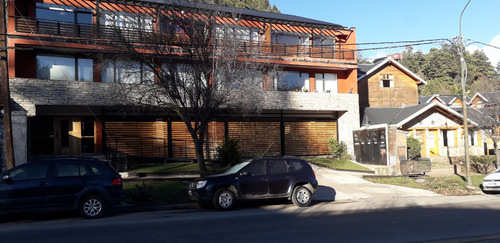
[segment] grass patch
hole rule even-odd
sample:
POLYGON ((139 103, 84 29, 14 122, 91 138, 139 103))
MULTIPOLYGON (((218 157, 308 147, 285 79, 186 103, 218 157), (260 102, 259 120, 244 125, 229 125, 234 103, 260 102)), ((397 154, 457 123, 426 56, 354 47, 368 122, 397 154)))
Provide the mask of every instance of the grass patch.
POLYGON ((168 163, 156 165, 138 165, 136 166, 138 167, 133 170, 129 171, 129 173, 180 173, 193 172, 197 172, 199 171, 198 164, 190 162, 175 162, 173 163, 168 163))
POLYGON ((187 183, 179 181, 124 181, 123 185, 123 189, 128 196, 127 202, 139 206, 152 206, 185 203, 190 202, 187 192, 187 183))
POLYGON ((376 183, 387 184, 423 189, 433 191, 439 194, 448 196, 471 195, 476 193, 479 189, 479 185, 482 181, 482 177, 481 179, 480 176, 475 176, 471 179, 475 188, 478 189, 473 189, 469 188, 463 178, 459 176, 450 176, 446 177, 423 177, 419 178, 399 177, 367 177, 364 179, 376 183))
POLYGON ((317 157, 319 158, 305 158, 308 162, 319 165, 329 168, 334 169, 353 170, 360 171, 364 171, 371 172, 372 170, 349 160, 344 160, 342 159, 338 160, 331 158, 321 158, 317 157))

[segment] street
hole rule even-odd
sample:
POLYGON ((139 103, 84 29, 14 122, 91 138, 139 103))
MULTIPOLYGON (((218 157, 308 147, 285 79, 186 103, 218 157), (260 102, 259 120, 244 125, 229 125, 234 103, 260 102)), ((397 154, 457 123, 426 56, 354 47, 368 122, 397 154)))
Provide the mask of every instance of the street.
POLYGON ((495 242, 500 240, 500 230, 497 224, 500 210, 499 195, 478 195, 458 197, 414 197, 390 199, 375 198, 349 202, 317 202, 310 207, 300 208, 288 203, 256 204, 244 205, 229 212, 195 209, 129 213, 115 212, 101 219, 93 220, 86 220, 80 217, 71 215, 60 217, 32 218, 28 217, 21 220, 2 220, 0 224, 0 242, 223 242, 401 242, 436 241, 462 239, 466 242, 482 240, 482 242, 495 242))

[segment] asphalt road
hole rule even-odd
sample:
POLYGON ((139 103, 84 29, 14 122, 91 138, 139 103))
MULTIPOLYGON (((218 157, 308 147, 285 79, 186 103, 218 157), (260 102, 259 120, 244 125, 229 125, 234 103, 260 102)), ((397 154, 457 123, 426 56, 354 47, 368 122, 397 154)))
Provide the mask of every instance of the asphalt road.
POLYGON ((95 220, 86 220, 80 217, 71 215, 54 216, 50 215, 23 217, 19 219, 2 220, 0 224, 0 242, 166 242, 346 242, 415 242, 424 241, 477 242, 500 242, 500 229, 497 224, 500 213, 500 197, 493 195, 479 195, 462 197, 410 197, 403 199, 373 199, 354 202, 321 202, 306 208, 299 208, 291 204, 279 202, 273 205, 259 205, 253 204, 241 206, 235 210, 226 212, 196 209, 130 213, 113 213, 107 217, 95 220))

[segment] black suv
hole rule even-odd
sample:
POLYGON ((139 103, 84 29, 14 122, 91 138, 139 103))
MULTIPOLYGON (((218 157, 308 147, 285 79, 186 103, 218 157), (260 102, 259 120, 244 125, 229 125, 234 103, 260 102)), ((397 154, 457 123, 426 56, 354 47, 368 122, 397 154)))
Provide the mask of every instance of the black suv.
POLYGON ((20 211, 43 211, 71 209, 80 211, 85 218, 97 218, 103 215, 107 208, 120 203, 124 197, 122 186, 122 178, 108 163, 97 159, 78 157, 57 157, 55 158, 47 158, 23 164, 13 168, 1 174, 0 189, 0 213, 10 213, 20 211))
POLYGON ((227 210, 232 208, 237 200, 267 199, 272 198, 287 198, 300 207, 308 206, 310 204, 312 195, 316 191, 318 184, 314 172, 310 165, 304 160, 297 158, 280 157, 272 158, 261 158, 240 163, 221 174, 209 176, 205 178, 190 183, 188 192, 191 199, 198 202, 203 208, 212 205, 219 210, 227 210))

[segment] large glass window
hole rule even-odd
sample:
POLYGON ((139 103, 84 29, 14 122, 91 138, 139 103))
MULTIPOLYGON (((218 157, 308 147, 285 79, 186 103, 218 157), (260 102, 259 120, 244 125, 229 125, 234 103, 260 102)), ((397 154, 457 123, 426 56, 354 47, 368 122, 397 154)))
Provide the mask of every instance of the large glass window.
POLYGON ((270 76, 274 78, 275 84, 275 90, 282 91, 301 91, 305 92, 309 91, 309 73, 299 72, 282 71, 271 74, 270 76))
POLYGON ((337 78, 337 74, 327 73, 316 73, 315 76, 315 87, 317 92, 338 93, 337 78))
POLYGON ((124 29, 132 28, 146 30, 153 30, 153 19, 151 16, 140 14, 133 13, 117 12, 103 11, 101 15, 101 24, 109 26, 115 26, 124 29))
POLYGON ((88 9, 72 7, 52 4, 40 3, 36 3, 36 13, 37 19, 41 19, 58 21, 63 22, 75 23, 92 24, 92 10, 88 9))
POLYGON ((101 82, 107 82, 130 83, 146 83, 154 81, 154 74, 152 70, 148 67, 139 62, 114 60, 103 63, 101 66, 101 82))
POLYGON ((272 41, 275 43, 280 43, 296 45, 308 45, 309 41, 309 37, 308 36, 294 35, 291 33, 287 34, 283 33, 272 34, 272 41))
POLYGON ((91 59, 74 57, 66 56, 59 56, 37 55, 37 78, 41 79, 58 80, 68 80, 89 81, 93 81, 93 60, 91 59))

